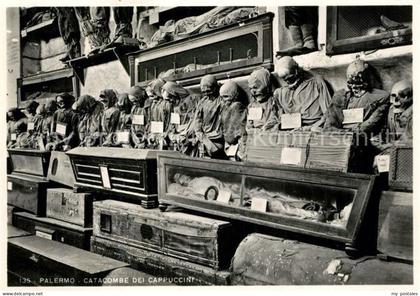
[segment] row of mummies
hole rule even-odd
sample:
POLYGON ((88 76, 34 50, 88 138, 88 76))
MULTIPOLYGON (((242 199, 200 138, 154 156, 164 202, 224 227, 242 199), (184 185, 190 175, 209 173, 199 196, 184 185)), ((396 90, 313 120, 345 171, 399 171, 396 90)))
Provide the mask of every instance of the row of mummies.
POLYGON ((56 99, 40 105, 34 101, 29 104, 24 115, 16 108, 8 112, 9 123, 8 147, 66 151, 77 146, 96 146, 177 150, 191 156, 241 160, 245 156, 246 136, 253 131, 277 131, 281 129, 281 114, 300 114, 301 122, 300 130, 318 131, 344 130, 366 135, 375 146, 384 151, 390 147, 394 141, 410 141, 412 137, 412 82, 406 80, 398 81, 393 85, 391 93, 371 87, 369 76, 368 64, 361 60, 354 61, 347 67, 347 87, 331 96, 326 83, 322 77, 302 69, 291 57, 283 57, 277 63, 277 74, 286 84, 272 92, 270 72, 263 68, 256 68, 247 79, 252 98, 249 104, 241 96, 239 86, 231 79, 220 86, 214 76, 206 75, 200 80, 201 96, 193 95, 177 83, 158 79, 151 81, 146 88, 134 86, 126 93, 117 94, 112 88, 101 91, 98 100, 89 95, 82 95, 76 100, 68 93, 59 94, 56 99), (357 122, 346 122, 344 113, 352 109, 363 110, 362 119, 357 122), (381 136, 385 131, 391 136, 387 142, 381 136))

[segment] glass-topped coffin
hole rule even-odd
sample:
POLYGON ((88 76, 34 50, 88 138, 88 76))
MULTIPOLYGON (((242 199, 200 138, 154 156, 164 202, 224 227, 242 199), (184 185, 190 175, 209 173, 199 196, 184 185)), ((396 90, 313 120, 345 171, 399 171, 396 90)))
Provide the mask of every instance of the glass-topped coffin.
POLYGON ((151 80, 160 77, 166 80, 176 80, 183 85, 189 85, 197 83, 204 74, 214 74, 218 79, 223 78, 249 74, 257 66, 262 66, 271 69, 273 65, 272 50, 272 22, 273 14, 266 13, 237 24, 230 25, 187 38, 166 43, 143 51, 130 57, 132 84, 144 86, 151 80))
POLYGON ((157 150, 117 148, 103 147, 79 147, 66 152, 70 158, 76 180, 75 187, 83 189, 83 188, 107 194, 114 198, 136 202, 147 208, 154 207, 157 205, 157 189, 156 158, 157 150))
POLYGON ((243 163, 158 154, 159 191, 159 202, 165 204, 172 204, 199 211, 308 235, 312 235, 350 244, 354 244, 371 193, 375 177, 370 175, 352 174, 259 164, 243 163))

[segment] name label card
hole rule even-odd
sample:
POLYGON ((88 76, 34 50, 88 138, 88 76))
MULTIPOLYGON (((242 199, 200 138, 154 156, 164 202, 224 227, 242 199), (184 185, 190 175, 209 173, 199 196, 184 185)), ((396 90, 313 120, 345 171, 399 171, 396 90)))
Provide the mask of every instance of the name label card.
POLYGON ((52 240, 52 234, 47 234, 49 233, 42 232, 38 230, 36 230, 35 234, 36 236, 50 240, 52 240))
POLYGON ((236 154, 237 153, 239 144, 235 144, 237 145, 231 145, 227 148, 226 153, 226 155, 230 157, 234 157, 236 154))
POLYGON ((11 135, 11 139, 12 141, 16 141, 17 137, 17 134, 16 133, 12 133, 11 135))
POLYGON ((33 131, 35 126, 34 127, 34 122, 28 122, 27 131, 33 131))
POLYGON ((124 143, 128 143, 129 141, 129 132, 125 131, 123 132, 117 132, 117 142, 124 143))
POLYGON ((252 198, 251 205, 251 210, 262 212, 266 212, 267 208, 267 200, 262 198, 252 198))
POLYGON ((282 114, 281 117, 281 129, 291 129, 300 128, 301 126, 301 114, 299 113, 292 113, 290 114, 282 114))
POLYGON ((378 170, 379 173, 388 172, 389 172, 390 160, 390 156, 388 155, 379 155, 375 157, 375 160, 378 170))
POLYGON ((137 125, 144 125, 144 115, 133 115, 132 122, 132 124, 137 125))
POLYGON ((100 172, 102 180, 103 186, 104 188, 111 189, 111 185, 109 176, 108 172, 108 168, 104 166, 100 166, 100 172))
POLYGON ((220 202, 228 204, 231 198, 231 192, 224 190, 220 190, 217 198, 217 201, 220 202))
POLYGON ((56 128, 56 132, 61 135, 64 136, 66 135, 66 130, 67 126, 66 124, 58 123, 57 122, 56 128))
POLYGON ((344 117, 343 124, 346 124, 359 123, 363 122, 364 110, 363 108, 357 108, 353 109, 344 109, 343 112, 344 117))
POLYGON ((263 112, 261 107, 255 107, 253 108, 249 108, 248 115, 248 120, 261 120, 263 112))
POLYGON ((151 124, 151 133, 163 133, 163 122, 161 121, 152 121, 151 124))
POLYGON ((180 122, 180 114, 176 113, 171 113, 170 123, 173 124, 178 124, 179 126, 180 122))
POLYGON ((301 164, 301 160, 302 150, 301 148, 287 147, 286 147, 282 149, 281 155, 280 164, 299 165, 301 164))
POLYGON ((7 190, 9 191, 13 190, 13 183, 11 182, 7 182, 7 190))

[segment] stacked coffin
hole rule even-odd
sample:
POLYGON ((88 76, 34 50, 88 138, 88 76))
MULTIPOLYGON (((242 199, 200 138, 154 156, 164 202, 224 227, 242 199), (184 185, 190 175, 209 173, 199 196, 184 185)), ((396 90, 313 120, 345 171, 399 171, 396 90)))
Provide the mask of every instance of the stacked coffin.
POLYGON ((377 160, 378 172, 387 172, 389 169, 388 178, 389 191, 382 191, 379 207, 378 232, 377 248, 382 259, 413 262, 413 148, 411 144, 397 144, 392 147, 390 151, 390 155, 382 155, 377 160))
POLYGON ((246 162, 277 164, 305 168, 329 170, 344 172, 350 172, 349 161, 352 156, 354 141, 353 133, 323 133, 291 131, 255 131, 248 134, 246 148, 246 162))
POLYGON ((8 203, 25 211, 13 213, 12 221, 14 226, 41 237, 65 243, 80 248, 90 250, 90 238, 92 231, 92 195, 88 193, 74 193, 72 189, 74 182, 74 176, 68 156, 63 152, 51 152, 20 150, 9 151, 12 159, 14 170, 12 174, 8 176, 8 203))
POLYGON ((193 285, 214 284, 225 285, 229 283, 230 273, 226 271, 229 267, 234 252, 241 238, 235 232, 231 223, 225 221, 193 215, 177 210, 162 212, 157 209, 145 209, 138 205, 112 200, 94 202, 93 211, 93 235, 91 241, 91 250, 95 253, 106 256, 129 263, 132 267, 156 275, 168 277, 174 283, 184 285, 193 285))

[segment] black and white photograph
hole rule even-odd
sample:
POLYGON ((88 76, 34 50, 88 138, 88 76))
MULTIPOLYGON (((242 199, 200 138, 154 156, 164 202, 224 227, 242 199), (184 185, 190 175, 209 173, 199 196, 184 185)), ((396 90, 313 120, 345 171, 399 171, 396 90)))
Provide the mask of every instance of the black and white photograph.
MULTIPOLYGON (((415 199, 413 195, 413 57, 414 5, 396 2, 335 5, 314 1, 297 6, 276 1, 255 6, 205 6, 198 3, 179 6, 142 6, 144 2, 115 1, 115 5, 95 6, 22 6, 17 2, 4 7, 5 22, 3 115, 4 179, 2 206, 4 220, 3 281, 4 291, 48 291, 48 287, 94 287, 100 291, 113 286, 183 288, 193 286, 258 286, 284 288, 289 286, 394 287, 393 293, 383 292, 389 296, 418 296, 415 285, 415 199)), ((77 0, 75 5, 91 5, 77 0)))

